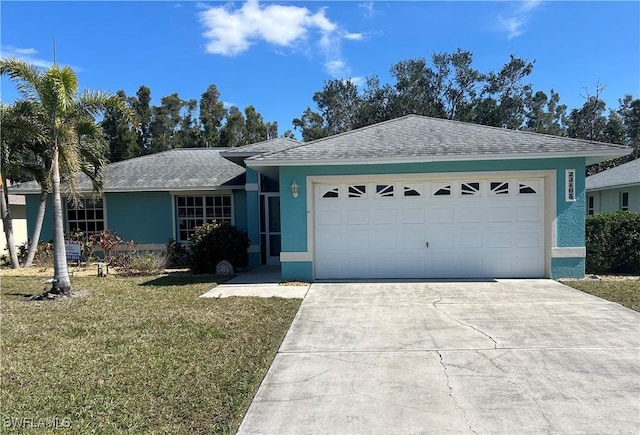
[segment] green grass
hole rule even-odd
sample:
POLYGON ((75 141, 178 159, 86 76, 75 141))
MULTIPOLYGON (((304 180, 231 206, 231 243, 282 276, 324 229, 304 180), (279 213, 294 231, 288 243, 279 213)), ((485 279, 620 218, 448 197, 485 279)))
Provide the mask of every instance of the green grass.
MULTIPOLYGON (((1 294, 2 333, 0 378, 2 431, 11 429, 7 419, 16 419, 17 425, 45 425, 55 421, 70 424, 70 432, 193 433, 235 433, 300 304, 300 300, 246 298, 202 299, 197 297, 214 286, 212 277, 150 277, 122 278, 75 277, 72 281, 75 290, 89 290, 90 296, 53 302, 24 302, 21 294, 40 294, 43 287, 40 277, 2 277, 1 294)), ((41 427, 37 432, 57 430, 41 427)))
POLYGON ((591 281, 567 281, 563 283, 577 289, 610 301, 619 303, 624 306, 640 312, 640 279, 626 279, 628 280, 611 281, 613 280, 591 281))

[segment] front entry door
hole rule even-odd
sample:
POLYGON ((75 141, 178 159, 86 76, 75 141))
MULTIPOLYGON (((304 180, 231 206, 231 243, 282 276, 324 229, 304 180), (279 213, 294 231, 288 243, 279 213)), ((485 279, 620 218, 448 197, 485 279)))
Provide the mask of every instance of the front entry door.
POLYGON ((261 246, 263 262, 269 265, 280 265, 281 237, 280 214, 280 200, 279 193, 265 193, 262 195, 261 208, 262 217, 261 222, 261 246))

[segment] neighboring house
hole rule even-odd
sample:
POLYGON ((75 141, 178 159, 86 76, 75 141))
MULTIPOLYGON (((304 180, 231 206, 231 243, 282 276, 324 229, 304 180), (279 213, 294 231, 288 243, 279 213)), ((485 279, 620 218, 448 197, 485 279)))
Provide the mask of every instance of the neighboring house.
MULTIPOLYGON (((250 265, 277 264, 279 260, 279 229, 272 224, 260 230, 259 224, 271 218, 279 225, 278 204, 270 198, 277 197, 277 181, 269 181, 255 172, 233 162, 235 156, 254 156, 257 149, 263 152, 276 151, 299 145, 299 141, 283 138, 279 138, 239 149, 221 148, 177 149, 109 164, 106 170, 102 198, 93 198, 90 181, 82 174, 79 178, 79 186, 83 196, 78 205, 65 201, 65 231, 79 230, 89 235, 107 228, 127 241, 134 240, 139 250, 163 250, 170 238, 186 244, 197 226, 213 220, 226 220, 248 232, 251 242, 249 253, 250 265), (223 151, 230 159, 222 158, 223 151), (257 217, 262 208, 262 218, 257 217)), ((39 204, 39 187, 35 181, 12 187, 12 192, 25 194, 29 228, 31 232, 39 204)), ((51 204, 48 205, 41 235, 41 240, 50 240, 52 236, 51 204)))
MULTIPOLYGON (((14 239, 14 243, 18 246, 25 244, 28 240, 26 210, 25 201, 25 197, 21 195, 16 195, 10 194, 8 197, 9 208, 12 220, 12 224, 14 239)), ((0 230, 2 233, 0 236, 0 257, 6 256, 7 260, 9 257, 3 223, 0 219, 0 230)))
POLYGON ((621 165, 590 176, 586 178, 586 184, 587 204, 586 211, 588 215, 619 210, 625 210, 640 213, 640 158, 621 165))
POLYGON ((585 165, 629 154, 632 149, 614 145, 410 115, 304 144, 287 150, 246 158, 247 166, 280 181, 282 244, 282 279, 415 278, 583 277, 585 265, 585 165))
MULTIPOLYGON (((585 217, 585 165, 629 154, 632 149, 619 146, 411 115, 307 143, 281 138, 240 148, 175 150, 110 164, 107 171, 103 199, 95 203, 87 202, 81 211, 67 205, 66 228, 81 227, 90 231, 108 227, 124 238, 158 247, 172 238, 185 242, 196 226, 211 219, 227 219, 250 234, 249 264, 282 264, 282 279, 311 281, 316 279, 567 277, 583 277, 585 265, 584 221, 585 217)), ((35 216, 39 187, 23 184, 15 192, 27 195, 27 216, 35 216)), ((43 239, 51 238, 51 219, 47 216, 43 239)))

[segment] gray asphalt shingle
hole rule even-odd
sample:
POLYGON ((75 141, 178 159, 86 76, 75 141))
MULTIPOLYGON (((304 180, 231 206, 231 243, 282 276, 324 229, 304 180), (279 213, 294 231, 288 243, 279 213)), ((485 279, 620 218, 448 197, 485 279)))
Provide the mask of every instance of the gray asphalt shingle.
POLYGON ((423 157, 500 155, 554 153, 574 153, 578 155, 587 152, 606 152, 624 150, 624 147, 609 144, 499 128, 415 115, 410 115, 306 143, 283 151, 256 156, 249 159, 254 162, 285 161, 334 161, 423 157))
POLYGON ((591 190, 609 188, 619 186, 640 185, 640 159, 637 159, 630 162, 593 175, 586 178, 586 189, 591 190))
POLYGON ((257 154, 275 152, 281 151, 301 145, 301 142, 293 139, 282 137, 276 138, 244 146, 232 148, 228 148, 223 151, 223 155, 228 155, 239 154, 243 155, 250 154, 257 154))
MULTIPOLYGON (((106 171, 104 185, 104 192, 147 191, 190 190, 209 189, 226 185, 244 185, 244 177, 237 179, 245 174, 245 169, 220 156, 220 152, 228 149, 224 148, 201 148, 197 149, 176 149, 113 163, 108 165, 106 171)), ((36 193, 40 190, 38 185, 34 182, 28 182, 15 187, 12 191, 16 193, 36 193)), ((81 174, 79 186, 81 191, 92 191, 91 185, 87 177, 81 174)))

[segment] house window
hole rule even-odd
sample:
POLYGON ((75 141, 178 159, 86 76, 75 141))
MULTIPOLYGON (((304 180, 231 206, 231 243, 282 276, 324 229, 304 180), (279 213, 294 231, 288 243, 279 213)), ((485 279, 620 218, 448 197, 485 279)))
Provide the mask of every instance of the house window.
POLYGON ((196 228, 205 224, 213 222, 215 220, 232 222, 232 206, 231 195, 217 195, 213 196, 200 195, 196 196, 176 196, 176 205, 178 232, 179 241, 188 241, 189 237, 194 233, 196 228))
POLYGON ((620 195, 620 210, 624 211, 628 211, 629 209, 629 192, 621 192, 620 195))
POLYGON ((95 234, 105 229, 104 214, 104 202, 102 198, 92 199, 81 198, 76 202, 69 200, 67 202, 66 212, 69 231, 78 231, 84 233, 85 236, 95 234))
POLYGON ((593 195, 589 195, 588 197, 587 204, 587 214, 589 215, 593 215, 595 210, 594 205, 594 197, 593 195))

